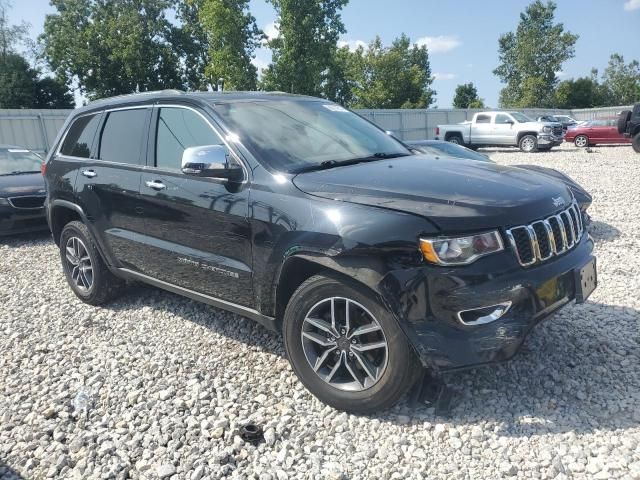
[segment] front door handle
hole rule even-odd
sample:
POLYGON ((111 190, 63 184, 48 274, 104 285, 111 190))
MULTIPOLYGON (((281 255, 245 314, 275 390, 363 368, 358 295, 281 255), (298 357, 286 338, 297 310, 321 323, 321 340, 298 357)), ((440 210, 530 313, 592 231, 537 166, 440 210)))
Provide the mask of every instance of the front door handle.
POLYGON ((160 181, 146 181, 145 183, 147 187, 151 188, 155 190, 162 190, 167 188, 165 184, 160 181))
POLYGON ((81 171, 82 175, 89 178, 93 178, 97 176, 97 174, 94 170, 88 169, 81 171))

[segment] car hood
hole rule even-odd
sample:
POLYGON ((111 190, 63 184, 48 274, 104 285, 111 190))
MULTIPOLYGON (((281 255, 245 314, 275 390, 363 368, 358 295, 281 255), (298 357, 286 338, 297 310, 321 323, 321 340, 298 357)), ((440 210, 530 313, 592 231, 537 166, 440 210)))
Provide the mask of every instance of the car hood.
POLYGON ((294 184, 305 193, 324 198, 396 210, 423 216, 431 221, 442 230, 448 232, 477 230, 522 224, 556 212, 564 205, 569 205, 572 198, 566 186, 544 175, 522 169, 502 166, 487 162, 458 159, 436 158, 426 155, 417 155, 370 162, 299 174, 293 180, 294 184))
POLYGON ((579 184, 569 176, 557 170, 551 168, 534 165, 519 165, 516 167, 537 172, 548 176, 563 182, 572 192, 576 200, 580 205, 583 210, 585 210, 592 204, 592 196, 579 184))
POLYGON ((544 126, 557 127, 562 127, 562 124, 558 122, 530 121, 532 122, 524 122, 519 125, 524 126, 520 128, 535 130, 540 131, 544 126))
POLYGON ((33 173, 10 175, 0 175, 0 197, 6 197, 37 194, 40 195, 45 195, 45 187, 42 175, 39 173, 33 173))

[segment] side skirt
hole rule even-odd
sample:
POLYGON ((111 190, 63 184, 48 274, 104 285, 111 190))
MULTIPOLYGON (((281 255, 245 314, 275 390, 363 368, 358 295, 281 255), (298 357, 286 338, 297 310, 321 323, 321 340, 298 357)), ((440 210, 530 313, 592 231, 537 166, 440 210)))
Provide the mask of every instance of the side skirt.
POLYGON ((187 289, 155 278, 124 268, 118 268, 117 272, 121 277, 140 281, 154 286, 189 298, 251 319, 255 321, 271 331, 278 331, 277 324, 274 318, 262 314, 256 310, 187 289))

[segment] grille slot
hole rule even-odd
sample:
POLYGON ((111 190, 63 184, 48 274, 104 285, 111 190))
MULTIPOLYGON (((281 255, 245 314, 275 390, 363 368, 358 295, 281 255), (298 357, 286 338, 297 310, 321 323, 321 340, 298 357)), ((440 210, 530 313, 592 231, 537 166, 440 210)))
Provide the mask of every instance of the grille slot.
POLYGON ((8 198, 9 203, 16 209, 39 209, 44 207, 45 196, 21 196, 19 197, 12 197, 8 198))
POLYGON ((513 227, 507 230, 507 237, 518 258, 519 263, 523 266, 528 266, 537 262, 541 262, 563 253, 577 245, 582 237, 584 232, 581 213, 576 203, 558 214, 532 223, 528 225, 513 227))
POLYGON ((561 136, 563 133, 563 127, 561 126, 554 126, 553 129, 553 134, 556 136, 561 136))

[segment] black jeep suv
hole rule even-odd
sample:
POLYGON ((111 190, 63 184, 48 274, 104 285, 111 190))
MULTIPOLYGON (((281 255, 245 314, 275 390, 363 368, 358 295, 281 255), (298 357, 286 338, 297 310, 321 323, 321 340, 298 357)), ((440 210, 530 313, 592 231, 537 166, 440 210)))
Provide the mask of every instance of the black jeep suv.
POLYGON ((567 186, 544 175, 484 162, 439 159, 414 155, 405 145, 354 113, 322 99, 272 93, 200 93, 160 92, 103 100, 72 113, 45 164, 48 220, 69 285, 80 299, 95 306, 111 299, 131 280, 141 281, 243 315, 283 334, 285 348, 295 373, 313 394, 332 407, 365 413, 390 406, 410 387, 424 367, 440 372, 504 360, 514 355, 533 325, 573 300, 583 302, 596 286, 592 239, 585 233, 582 215, 567 186))
POLYGON ((618 132, 632 139, 632 146, 635 152, 640 153, 640 103, 636 103, 632 111, 626 110, 621 112, 618 119, 618 132))

